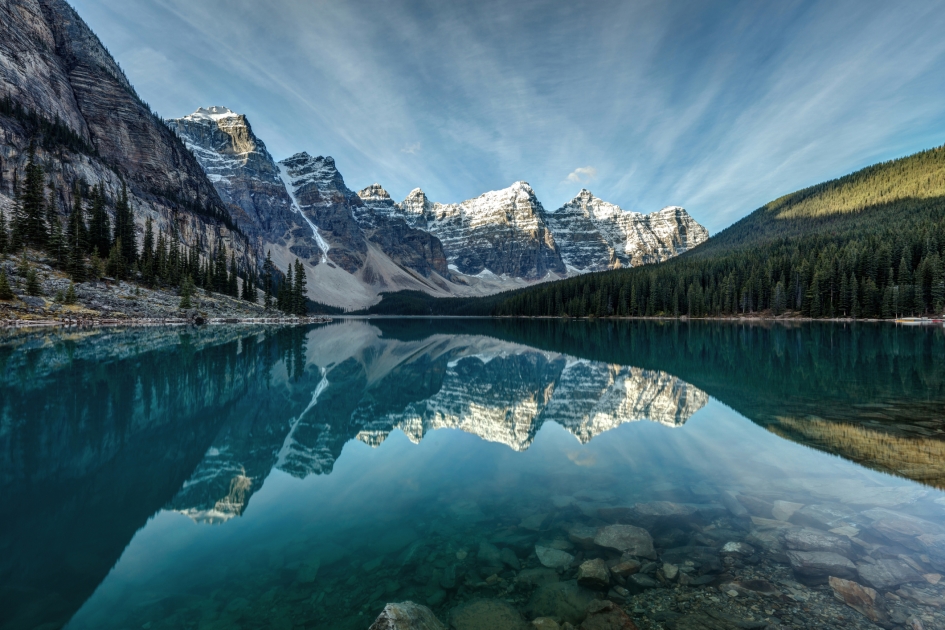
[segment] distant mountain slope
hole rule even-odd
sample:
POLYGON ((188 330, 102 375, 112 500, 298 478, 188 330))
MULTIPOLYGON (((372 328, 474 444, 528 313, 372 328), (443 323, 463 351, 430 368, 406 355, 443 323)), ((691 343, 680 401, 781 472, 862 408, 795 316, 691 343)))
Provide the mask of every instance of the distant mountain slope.
POLYGON ((873 166, 847 176, 784 196, 762 207, 693 250, 663 264, 579 277, 519 292, 491 309, 498 315, 639 316, 709 316, 763 313, 778 315, 788 313, 810 317, 860 317, 869 318, 943 314, 945 304, 945 146, 873 166))

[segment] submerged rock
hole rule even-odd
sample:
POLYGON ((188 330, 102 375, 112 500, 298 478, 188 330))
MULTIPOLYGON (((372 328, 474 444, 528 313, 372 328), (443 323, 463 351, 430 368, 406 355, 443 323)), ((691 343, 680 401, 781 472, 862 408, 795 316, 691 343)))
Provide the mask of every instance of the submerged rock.
POLYGON ((882 597, 872 588, 862 586, 856 582, 835 577, 829 577, 829 584, 836 598, 867 617, 870 621, 884 625, 888 620, 887 616, 882 607, 883 603, 882 597))
POLYGON ((575 557, 564 551, 547 547, 536 545, 535 550, 537 556, 542 565, 549 568, 562 570, 570 567, 575 557))
POLYGON ((618 524, 606 526, 599 529, 594 539, 594 543, 598 546, 617 550, 630 555, 644 558, 655 559, 656 555, 651 535, 644 529, 635 526, 618 524))
POLYGON ((399 603, 388 603, 368 630, 446 630, 445 626, 440 622, 429 608, 409 601, 399 603))
POLYGON ((826 584, 830 576, 851 579, 857 577, 857 568, 850 559, 835 553, 819 551, 809 552, 793 550, 786 552, 792 568, 799 581, 809 584, 826 584))
POLYGON ((560 581, 557 572, 551 569, 545 568, 532 568, 521 571, 515 578, 514 582, 534 586, 539 586, 560 581))
POLYGON ((503 601, 491 599, 470 601, 455 608, 450 612, 450 627, 454 630, 528 630, 529 626, 518 611, 511 605, 503 601))
POLYGON ((578 583, 583 586, 594 589, 603 590, 607 590, 610 583, 610 572, 604 560, 598 558, 583 562, 578 568, 577 577, 578 583))
POLYGON ((484 541, 480 543, 477 555, 477 559, 480 564, 487 566, 502 566, 501 554, 500 550, 494 545, 488 542, 484 541))
POLYGON ((552 617, 568 623, 579 624, 584 620, 588 606, 595 598, 594 592, 582 587, 574 580, 543 585, 533 594, 529 602, 528 608, 531 615, 535 617, 543 616, 552 617))
POLYGON ((627 614, 619 607, 609 600, 595 600, 587 607, 588 616, 580 626, 581 630, 637 630, 636 626, 627 614))
POLYGON ((788 531, 784 534, 784 541, 787 548, 792 550, 807 551, 823 551, 836 553, 848 557, 852 554, 852 546, 849 539, 826 533, 820 530, 809 528, 801 528, 788 531))
POLYGON ((923 577, 903 560, 897 559, 881 559, 873 563, 861 563, 857 565, 860 577, 872 587, 882 590, 889 590, 902 584, 925 581, 923 577))

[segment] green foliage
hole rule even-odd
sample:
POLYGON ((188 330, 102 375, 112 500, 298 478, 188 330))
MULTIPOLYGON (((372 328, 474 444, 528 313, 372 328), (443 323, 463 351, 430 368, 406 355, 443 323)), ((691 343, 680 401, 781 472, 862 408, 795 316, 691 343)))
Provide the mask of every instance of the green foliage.
POLYGON ((294 265, 295 271, 291 297, 291 313, 299 316, 303 316, 307 315, 306 290, 307 281, 302 263, 296 258, 294 265))

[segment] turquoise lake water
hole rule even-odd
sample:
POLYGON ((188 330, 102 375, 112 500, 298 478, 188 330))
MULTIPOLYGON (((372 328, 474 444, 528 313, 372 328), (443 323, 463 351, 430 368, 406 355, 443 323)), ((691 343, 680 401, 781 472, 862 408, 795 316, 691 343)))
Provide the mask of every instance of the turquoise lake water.
POLYGON ((941 328, 864 324, 764 325, 701 323, 350 319, 311 327, 213 327, 4 333, 0 340, 0 622, 2 628, 368 628, 386 603, 410 600, 430 607, 444 624, 460 630, 489 627, 492 611, 511 610, 510 629, 544 616, 579 627, 593 598, 615 600, 640 628, 694 628, 715 614, 722 627, 873 627, 867 615, 840 602, 827 580, 832 575, 877 590, 882 627, 943 627, 945 552, 945 333, 941 328), (612 546, 601 537, 614 525, 638 528, 651 543, 646 549, 612 546), (582 563, 596 558, 610 566, 609 583, 594 584, 581 574, 582 563), (813 567, 814 552, 834 554, 813 567))

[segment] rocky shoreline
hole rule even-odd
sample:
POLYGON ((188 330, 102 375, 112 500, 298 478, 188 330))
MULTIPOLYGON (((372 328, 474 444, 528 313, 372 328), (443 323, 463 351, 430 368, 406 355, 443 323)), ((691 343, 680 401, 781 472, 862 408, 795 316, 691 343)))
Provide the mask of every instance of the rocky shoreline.
POLYGON ((266 309, 263 305, 200 289, 191 298, 192 308, 181 309, 179 293, 172 289, 148 288, 134 283, 106 278, 74 284, 66 275, 41 261, 32 261, 31 266, 36 271, 40 286, 39 295, 27 295, 25 279, 16 260, 0 261, 0 267, 6 274, 14 294, 13 300, 0 300, 0 328, 48 327, 57 326, 141 326, 239 323, 246 324, 292 324, 323 323, 332 320, 321 316, 301 317, 285 315, 274 309, 266 309), (64 298, 71 286, 75 288, 75 303, 69 304, 64 298))

